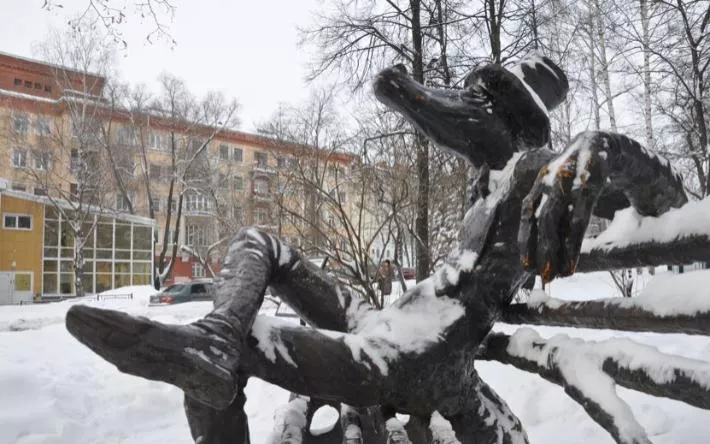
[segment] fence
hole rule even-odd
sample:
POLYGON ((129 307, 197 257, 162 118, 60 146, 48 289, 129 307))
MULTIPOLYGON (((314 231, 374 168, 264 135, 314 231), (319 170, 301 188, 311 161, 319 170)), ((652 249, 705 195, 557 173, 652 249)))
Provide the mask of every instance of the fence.
POLYGON ((96 296, 96 300, 98 301, 113 300, 124 299, 128 299, 132 300, 133 298, 133 294, 131 293, 126 293, 124 294, 107 294, 109 295, 101 294, 97 294, 96 296))

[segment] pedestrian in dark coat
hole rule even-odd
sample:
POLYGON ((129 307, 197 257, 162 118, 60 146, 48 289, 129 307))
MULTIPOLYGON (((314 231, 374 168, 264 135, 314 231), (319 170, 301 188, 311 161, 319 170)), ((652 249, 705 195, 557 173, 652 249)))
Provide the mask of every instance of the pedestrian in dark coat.
POLYGON ((390 295, 392 291, 393 269, 390 260, 385 260, 381 267, 380 266, 378 281, 380 292, 382 296, 390 295))

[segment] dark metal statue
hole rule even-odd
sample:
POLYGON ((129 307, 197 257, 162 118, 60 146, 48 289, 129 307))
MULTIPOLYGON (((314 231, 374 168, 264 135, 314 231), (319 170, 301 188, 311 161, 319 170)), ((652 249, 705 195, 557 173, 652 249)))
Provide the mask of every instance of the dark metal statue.
MULTIPOLYGON (((243 408, 246 379, 253 376, 322 402, 348 405, 361 414, 376 405, 386 421, 396 412, 406 413, 426 424, 434 411, 447 418, 461 443, 527 443, 525 430, 503 400, 476 374, 474 359, 496 359, 535 372, 560 385, 621 444, 650 442, 643 432, 630 433, 625 421, 559 369, 539 368, 507 349, 512 337, 490 333, 494 323, 506 317, 518 288, 537 272, 545 282, 574 273, 584 233, 592 213, 609 218, 615 210, 631 205, 642 215, 656 216, 687 202, 681 180, 665 161, 650 153, 629 137, 602 131, 579 134, 561 155, 545 149, 551 135, 548 113, 564 100, 569 87, 565 74, 547 58, 533 57, 509 69, 494 64, 470 73, 462 90, 433 89, 414 82, 400 65, 381 72, 373 82, 377 99, 403 115, 440 148, 456 153, 471 162, 481 173, 472 187, 472 204, 463 221, 459 246, 433 275, 410 290, 393 305, 377 312, 354 292, 302 258, 299 253, 270 234, 249 227, 233 237, 217 285, 217 301, 212 312, 190 325, 168 325, 118 312, 77 305, 68 310, 66 326, 75 337, 124 372, 175 385, 184 391, 186 412, 194 440, 200 443, 248 443, 248 427, 243 408), (257 315, 267 286, 310 324, 307 328, 257 315)), ((619 362, 616 367, 601 369, 621 385, 710 408, 708 392, 692 382, 657 384, 619 362)), ((386 442, 387 435, 366 437, 365 442, 386 442)))

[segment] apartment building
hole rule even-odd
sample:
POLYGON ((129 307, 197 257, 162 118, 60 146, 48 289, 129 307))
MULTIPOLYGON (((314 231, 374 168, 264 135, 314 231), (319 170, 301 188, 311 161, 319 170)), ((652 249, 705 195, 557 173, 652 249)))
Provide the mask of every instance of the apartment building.
MULTIPOLYGON (((109 220, 132 220, 142 226, 150 225, 146 220, 153 220, 151 259, 156 261, 165 244, 169 257, 174 243, 188 246, 198 253, 207 253, 208 246, 245 225, 258 225, 297 245, 303 232, 290 214, 308 211, 307 200, 301 188, 288 188, 288 178, 302 159, 313 159, 312 153, 331 170, 345 172, 355 160, 354 156, 333 152, 325 153, 310 147, 277 141, 272 138, 172 117, 169 113, 148 110, 136 113, 115 105, 106 97, 104 77, 21 57, 0 53, 0 182, 13 196, 30 201, 41 200, 42 220, 49 219, 52 205, 67 204, 79 212, 91 206, 97 217, 109 220)), ((76 291, 68 276, 54 284, 40 276, 58 272, 33 267, 33 292, 40 294, 71 294, 76 291)), ((168 282, 205 276, 206 270, 193 255, 179 251, 168 282)), ((103 264, 102 274, 114 273, 111 278, 93 276, 93 285, 84 287, 89 292, 126 284, 114 264, 109 273, 103 264)), ((207 258, 214 272, 219 269, 222 249, 211 250, 207 258)), ((8 248, 0 244, 0 258, 8 254, 8 248)), ((6 261, 0 260, 0 272, 4 271, 6 261)), ((143 282, 141 277, 128 282, 143 282)), ((52 247, 45 245, 37 251, 52 247)))

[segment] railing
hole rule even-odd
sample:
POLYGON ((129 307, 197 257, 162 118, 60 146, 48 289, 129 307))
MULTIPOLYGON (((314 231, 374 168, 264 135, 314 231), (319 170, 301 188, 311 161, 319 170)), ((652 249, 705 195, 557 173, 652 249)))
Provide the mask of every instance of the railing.
POLYGON ((25 301, 24 304, 41 304, 57 302, 66 300, 79 299, 79 300, 94 299, 97 301, 114 300, 133 300, 133 293, 121 293, 119 294, 112 294, 104 295, 100 294, 92 295, 86 295, 80 298, 75 295, 44 295, 40 298, 36 298, 32 301, 25 301))
POLYGON ((126 293, 124 294, 111 294, 107 295, 97 294, 96 296, 96 301, 109 300, 129 299, 132 300, 133 298, 133 294, 131 293, 126 293))

